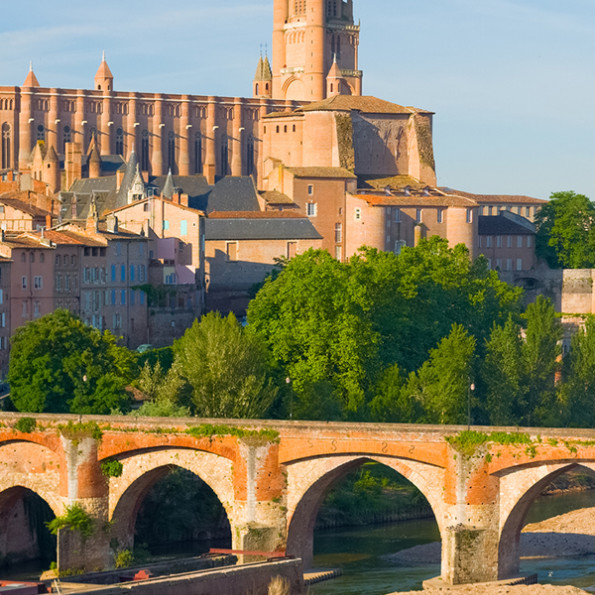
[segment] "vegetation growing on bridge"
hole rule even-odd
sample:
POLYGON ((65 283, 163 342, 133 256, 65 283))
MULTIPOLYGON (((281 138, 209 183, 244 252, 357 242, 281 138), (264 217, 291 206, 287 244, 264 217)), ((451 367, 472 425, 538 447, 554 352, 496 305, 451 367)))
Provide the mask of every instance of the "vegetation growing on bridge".
POLYGON ((14 425, 14 429, 20 432, 25 433, 30 433, 34 431, 37 427, 37 423, 35 419, 30 417, 21 417, 14 425))
POLYGON ((206 437, 210 439, 221 436, 234 436, 241 439, 248 439, 265 442, 277 442, 279 439, 279 434, 276 430, 266 429, 254 430, 235 426, 203 424, 198 426, 194 426, 186 430, 186 433, 196 438, 202 438, 206 437))
POLYGON ((532 445, 533 442, 528 434, 522 433, 518 433, 496 432, 486 433, 469 430, 465 430, 455 435, 445 437, 445 440, 457 451, 466 456, 472 456, 481 447, 488 444, 511 445, 532 445))
POLYGON ((120 461, 113 459, 107 459, 101 463, 100 467, 103 475, 108 478, 111 477, 121 477, 123 470, 123 465, 120 461))
POLYGON ((56 517, 47 524, 49 529, 52 534, 57 534, 60 529, 68 529, 72 531, 77 531, 84 537, 90 537, 94 531, 94 521, 87 511, 82 508, 79 504, 75 503, 74 505, 66 506, 64 515, 56 517))
POLYGON ((73 441, 76 445, 81 440, 87 438, 92 438, 97 441, 102 440, 103 433, 97 422, 80 422, 74 423, 70 421, 66 424, 60 424, 57 426, 60 434, 66 438, 73 441))

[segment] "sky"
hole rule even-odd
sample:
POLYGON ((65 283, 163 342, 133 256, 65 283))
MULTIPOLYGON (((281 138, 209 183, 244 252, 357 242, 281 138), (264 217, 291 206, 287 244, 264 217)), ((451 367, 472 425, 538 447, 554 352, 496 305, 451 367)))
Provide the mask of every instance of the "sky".
MULTIPOLYGON (((364 93, 396 103, 434 111, 434 146, 439 185, 483 194, 523 194, 547 199, 553 191, 573 190, 595 198, 595 0, 354 0, 356 20, 361 20, 360 67, 364 72, 364 93)), ((0 85, 21 85, 31 62, 42 87, 93 88, 93 78, 105 50, 116 90, 235 96, 249 96, 261 46, 268 45, 270 55, 273 0, 104 0, 92 3, 75 0, 26 0, 3 5, 0 26, 0 85)))

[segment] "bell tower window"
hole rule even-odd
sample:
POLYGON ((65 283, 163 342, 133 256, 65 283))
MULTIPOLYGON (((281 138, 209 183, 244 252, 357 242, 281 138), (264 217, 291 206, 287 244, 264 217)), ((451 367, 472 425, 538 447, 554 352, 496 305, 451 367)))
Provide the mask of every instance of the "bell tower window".
POLYGON ((9 169, 11 166, 11 131, 10 126, 7 122, 3 123, 1 131, 2 135, 1 142, 2 140, 2 159, 1 163, 2 169, 9 169))

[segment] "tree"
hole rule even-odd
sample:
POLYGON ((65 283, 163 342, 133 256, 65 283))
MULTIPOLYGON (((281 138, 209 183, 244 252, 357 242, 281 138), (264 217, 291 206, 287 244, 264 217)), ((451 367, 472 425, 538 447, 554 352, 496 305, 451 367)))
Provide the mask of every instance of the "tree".
POLYGON ((503 327, 495 326, 486 347, 485 355, 480 368, 480 374, 485 395, 485 407, 490 423, 494 425, 515 425, 522 413, 525 400, 526 387, 522 349, 523 344, 520 327, 510 317, 503 327))
POLYGON ((523 316, 526 320, 526 337, 522 349, 522 357, 526 387, 526 401, 518 421, 519 425, 549 425, 553 426, 559 423, 559 413, 556 403, 555 376, 559 366, 558 359, 561 353, 560 343, 562 336, 562 327, 550 300, 539 295, 537 300, 528 306, 523 316))
POLYGON ((575 193, 571 191, 552 193, 549 203, 543 205, 536 216, 536 225, 537 229, 536 248, 537 255, 545 259, 551 268, 593 268, 595 264, 595 232, 593 228, 593 222, 595 218, 595 205, 584 195, 575 193))
POLYGON ((344 416, 363 416, 369 389, 380 370, 378 355, 378 333, 373 330, 365 288, 352 273, 349 264, 339 262, 323 250, 310 250, 290 261, 276 279, 267 281, 249 306, 247 331, 263 343, 280 369, 279 376, 289 378, 295 395, 294 412, 300 411, 307 416, 312 415, 312 404, 317 388, 324 388, 319 396, 318 407, 334 413, 336 403, 340 403, 344 416), (323 407, 319 399, 326 394, 331 401, 323 407))
POLYGON ((412 373, 409 378, 407 389, 409 395, 419 401, 424 409, 423 421, 427 423, 454 424, 461 424, 466 422, 471 389, 475 347, 475 338, 467 333, 462 325, 454 324, 450 333, 447 337, 443 338, 435 349, 431 350, 429 359, 424 363, 416 374, 412 373))
POLYGON ((379 422, 392 423, 416 423, 423 417, 423 409, 418 399, 412 397, 409 393, 406 379, 402 378, 398 365, 394 364, 385 370, 381 377, 375 390, 375 394, 369 405, 371 420, 379 422))
POLYGON ((187 330, 183 337, 174 343, 174 368, 180 376, 190 387, 194 411, 198 416, 240 418, 259 418, 264 416, 271 406, 278 392, 271 379, 266 352, 255 337, 246 333, 232 313, 223 319, 217 311, 204 316, 200 322, 196 320, 191 328, 187 330))
POLYGON ((585 320, 585 327, 578 330, 571 340, 570 350, 563 360, 563 382, 559 388, 559 401, 562 425, 576 427, 595 427, 595 319, 591 316, 585 320))
POLYGON ((115 337, 107 331, 103 333, 85 324, 67 310, 57 310, 18 329, 13 337, 8 378, 12 402, 19 411, 94 414, 107 414, 116 409, 125 410, 129 407, 129 396, 124 389, 135 373, 135 354, 126 348, 117 345, 115 337))

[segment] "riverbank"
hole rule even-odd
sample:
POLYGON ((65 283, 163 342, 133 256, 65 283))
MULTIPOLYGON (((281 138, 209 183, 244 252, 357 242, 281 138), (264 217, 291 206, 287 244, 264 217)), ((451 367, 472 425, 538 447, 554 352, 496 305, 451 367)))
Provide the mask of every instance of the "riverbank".
POLYGON ((471 586, 460 587, 455 590, 445 589, 434 589, 421 591, 403 592, 394 593, 390 595, 448 595, 449 593, 463 595, 587 595, 587 592, 575 587, 565 586, 543 585, 502 586, 497 587, 486 585, 469 585, 471 586))
MULTIPOLYGON (((585 508, 554 517, 538 523, 533 523, 525 526, 520 538, 520 552, 521 558, 571 557, 595 554, 595 508, 585 508)), ((511 595, 572 595, 587 593, 579 588, 548 585, 514 586, 504 586, 500 587, 480 585, 474 585, 455 589, 428 590, 423 591, 423 595, 434 595, 450 593, 464 595, 499 595, 505 593, 511 595)), ((441 543, 432 543, 411 548, 384 557, 396 564, 423 564, 440 563, 441 543)), ((397 595, 419 595, 419 592, 404 592, 397 595)))
MULTIPOLYGON (((585 508, 554 517, 538 523, 529 524, 524 527, 520 541, 520 554, 522 558, 578 556, 595 554, 595 508, 585 508)), ((396 564, 439 564, 441 556, 441 546, 440 542, 435 542, 410 548, 384 557, 396 564)))

